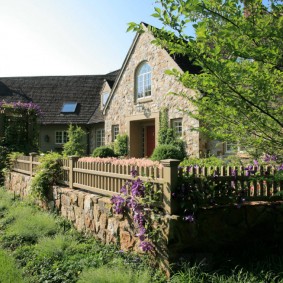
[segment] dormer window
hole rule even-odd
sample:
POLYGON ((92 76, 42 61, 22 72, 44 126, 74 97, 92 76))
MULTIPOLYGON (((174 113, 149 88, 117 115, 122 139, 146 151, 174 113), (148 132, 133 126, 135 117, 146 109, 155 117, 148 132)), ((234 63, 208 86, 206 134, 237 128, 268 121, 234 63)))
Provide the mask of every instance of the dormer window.
POLYGON ((103 109, 104 107, 105 106, 109 96, 109 92, 103 92, 101 98, 101 105, 103 109))
POLYGON ((145 62, 138 67, 136 74, 136 95, 137 99, 143 98, 151 96, 151 67, 145 62))
POLYGON ((75 112, 77 108, 78 103, 76 102, 65 102, 62 107, 61 109, 61 113, 75 113, 75 112))

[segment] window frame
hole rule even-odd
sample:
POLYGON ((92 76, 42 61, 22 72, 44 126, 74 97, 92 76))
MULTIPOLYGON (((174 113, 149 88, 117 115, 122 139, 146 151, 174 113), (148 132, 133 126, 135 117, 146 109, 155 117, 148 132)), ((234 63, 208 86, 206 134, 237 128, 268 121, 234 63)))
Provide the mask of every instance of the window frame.
POLYGON ((68 143, 68 132, 64 130, 60 130, 62 131, 55 131, 55 144, 60 145, 62 145, 66 143, 67 141, 68 143), (58 143, 58 138, 60 138, 60 140, 58 143))
POLYGON ((117 136, 119 133, 119 126, 117 123, 116 125, 112 125, 112 142, 114 142, 116 140, 117 136))
POLYGON ((78 105, 78 103, 73 101, 68 101, 70 102, 63 102, 62 109, 61 107, 61 112, 62 114, 75 113, 77 109, 78 105), (64 108, 67 108, 65 111, 64 108), (72 109, 69 109, 70 108, 72 109))
POLYGON ((177 137, 182 137, 183 135, 183 119, 181 118, 174 118, 176 119, 171 119, 171 126, 174 131, 174 133, 175 133, 177 137), (178 123, 180 123, 180 125, 175 125, 178 123), (179 130, 176 130, 177 129, 179 130))
POLYGON ((102 146, 106 145, 105 144, 105 132, 104 128, 98 128, 97 130, 96 128, 95 135, 95 142, 96 148, 102 146), (99 141, 98 139, 99 136, 99 141))
POLYGON ((104 108, 108 100, 110 93, 109 91, 104 91, 103 93, 102 91, 101 98, 101 109, 105 109, 104 108), (107 98, 104 103, 104 95, 107 95, 107 98))
POLYGON ((140 63, 136 70, 135 77, 135 90, 136 100, 142 100, 148 98, 152 96, 152 69, 150 65, 149 65, 147 61, 143 61, 145 62, 140 63), (145 68, 145 71, 143 71, 143 68, 145 68))

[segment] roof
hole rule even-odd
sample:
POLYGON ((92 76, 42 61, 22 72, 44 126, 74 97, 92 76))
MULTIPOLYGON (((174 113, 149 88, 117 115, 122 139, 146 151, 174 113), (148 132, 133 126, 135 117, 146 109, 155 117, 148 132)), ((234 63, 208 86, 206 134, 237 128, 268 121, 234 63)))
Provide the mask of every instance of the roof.
POLYGON ((72 123, 77 124, 87 124, 91 117, 99 106, 100 102, 100 91, 105 79, 107 80, 114 81, 119 70, 118 70, 105 75, 92 75, 70 76, 56 76, 34 77, 10 77, 0 78, 0 101, 13 102, 32 102, 40 106, 42 113, 41 124, 68 124, 72 123), (74 102, 78 103, 77 110, 73 113, 62 114, 61 111, 63 104, 67 102, 74 102))

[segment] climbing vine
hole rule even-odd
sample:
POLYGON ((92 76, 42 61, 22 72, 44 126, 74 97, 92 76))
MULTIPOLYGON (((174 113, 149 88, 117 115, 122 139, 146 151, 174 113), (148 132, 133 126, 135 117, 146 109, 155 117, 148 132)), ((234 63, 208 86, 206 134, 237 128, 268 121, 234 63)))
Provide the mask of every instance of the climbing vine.
POLYGON ((154 205, 160 198, 161 191, 154 191, 153 187, 153 183, 149 181, 147 182, 142 181, 137 175, 137 170, 132 170, 131 172, 133 179, 126 182, 122 187, 120 191, 121 195, 116 195, 111 198, 111 201, 113 205, 113 209, 116 214, 121 214, 130 213, 133 217, 136 229, 136 235, 140 241, 140 247, 143 251, 148 252, 154 250, 154 244, 160 240, 160 232, 156 223, 160 222, 161 216, 161 211, 158 207, 154 205))

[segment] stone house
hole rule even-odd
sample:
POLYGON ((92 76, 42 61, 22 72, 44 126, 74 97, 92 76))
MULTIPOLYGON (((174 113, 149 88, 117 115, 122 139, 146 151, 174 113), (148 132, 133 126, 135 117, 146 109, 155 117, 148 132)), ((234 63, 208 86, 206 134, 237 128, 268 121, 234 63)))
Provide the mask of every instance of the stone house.
POLYGON ((208 141, 197 132, 190 129, 200 126, 199 122, 189 117, 185 112, 193 109, 188 100, 180 96, 176 96, 169 93, 183 93, 187 96, 194 96, 194 91, 186 88, 172 76, 165 74, 167 69, 176 69, 181 72, 188 71, 198 74, 200 70, 184 57, 171 55, 164 49, 152 44, 153 35, 144 23, 145 33, 137 33, 123 63, 121 69, 104 75, 76 76, 29 77, 7 78, 0 78, 0 101, 12 102, 11 101, 33 102, 39 105, 42 110, 43 114, 39 122, 40 126, 40 134, 39 139, 41 151, 60 150, 67 139, 66 131, 69 124, 80 125, 87 133, 87 146, 86 153, 90 153, 98 146, 111 144, 118 134, 127 134, 129 138, 129 156, 134 157, 141 157, 150 156, 157 144, 160 112, 161 108, 167 108, 170 125, 184 142, 187 154, 198 157, 210 152, 214 154, 221 155, 227 151, 226 145, 208 141))
POLYGON ((184 111, 193 109, 186 98, 169 94, 170 92, 181 93, 185 93, 189 96, 194 96, 194 91, 186 88, 172 76, 165 74, 165 71, 169 69, 176 69, 181 72, 189 70, 191 72, 199 72, 199 70, 188 61, 181 57, 172 57, 166 50, 151 43, 154 37, 150 31, 136 35, 125 59, 120 72, 111 90, 107 84, 101 92, 102 102, 105 93, 109 93, 109 98, 105 105, 101 104, 105 122, 105 140, 106 144, 112 143, 118 133, 126 133, 129 137, 129 150, 130 156, 139 157, 150 156, 157 143, 160 111, 163 108, 167 108, 170 125, 183 140, 188 154, 198 156, 201 152, 205 151, 205 143, 198 132, 190 130, 194 127, 198 127, 198 121, 191 118, 184 111))

